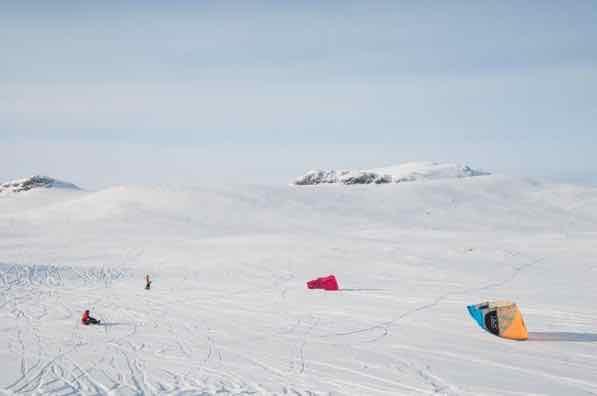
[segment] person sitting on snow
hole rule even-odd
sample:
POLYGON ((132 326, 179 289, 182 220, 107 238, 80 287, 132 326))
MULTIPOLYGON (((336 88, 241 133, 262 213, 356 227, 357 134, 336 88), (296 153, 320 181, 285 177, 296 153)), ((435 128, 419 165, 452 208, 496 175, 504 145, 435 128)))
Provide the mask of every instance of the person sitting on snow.
POLYGON ((94 318, 90 316, 90 311, 86 309, 81 319, 82 324, 86 325, 93 324, 100 324, 101 321, 94 318))

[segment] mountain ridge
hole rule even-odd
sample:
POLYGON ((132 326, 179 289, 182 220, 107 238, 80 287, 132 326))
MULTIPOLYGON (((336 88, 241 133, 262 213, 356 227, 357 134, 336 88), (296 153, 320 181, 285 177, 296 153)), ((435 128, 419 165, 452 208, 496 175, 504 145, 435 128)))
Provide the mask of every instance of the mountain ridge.
POLYGON ((0 193, 4 193, 8 192, 17 193, 40 188, 55 188, 77 190, 81 190, 81 188, 74 184, 56 179, 48 176, 40 175, 36 175, 25 178, 11 181, 0 184, 0 193))
POLYGON ((481 170, 477 170, 467 165, 463 165, 454 163, 445 163, 426 161, 424 162, 408 162, 393 166, 363 170, 312 170, 301 176, 296 179, 293 184, 299 186, 325 184, 343 184, 347 185, 362 184, 381 184, 410 182, 423 180, 440 179, 461 178, 491 175, 491 173, 481 170))

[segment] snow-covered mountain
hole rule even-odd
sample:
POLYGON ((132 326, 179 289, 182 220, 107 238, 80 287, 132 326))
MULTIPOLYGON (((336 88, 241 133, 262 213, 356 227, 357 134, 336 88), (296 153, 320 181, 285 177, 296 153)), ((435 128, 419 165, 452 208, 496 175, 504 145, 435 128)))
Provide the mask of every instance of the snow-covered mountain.
POLYGON ((490 173, 472 168, 467 165, 463 165, 452 163, 424 162, 409 162, 394 166, 365 170, 313 170, 298 178, 294 182, 295 185, 306 185, 329 184, 339 183, 348 185, 355 184, 374 184, 397 183, 421 180, 471 177, 476 176, 489 175, 490 173))
POLYGON ((313 170, 308 172, 304 175, 296 179, 294 183, 296 185, 305 185, 328 184, 340 183, 345 184, 380 184, 392 182, 392 177, 386 174, 382 174, 370 171, 334 170, 313 170))
POLYGON ((11 192, 21 192, 39 188, 54 188, 67 189, 80 190, 80 188, 74 184, 58 180, 47 176, 37 175, 18 180, 7 182, 0 184, 0 193, 11 192))

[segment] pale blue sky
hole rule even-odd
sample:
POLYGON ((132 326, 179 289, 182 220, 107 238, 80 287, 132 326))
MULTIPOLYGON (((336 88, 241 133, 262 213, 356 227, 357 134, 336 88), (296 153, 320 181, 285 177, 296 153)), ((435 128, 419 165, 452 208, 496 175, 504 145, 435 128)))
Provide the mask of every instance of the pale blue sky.
POLYGON ((280 1, 251 2, 153 1, 124 2, 17 1, 0 3, 0 147, 0 178, 5 180, 38 172, 92 186, 134 182, 201 180, 240 177, 253 182, 282 182, 315 167, 375 167, 413 160, 457 161, 494 171, 551 179, 597 182, 597 22, 597 2, 416 1, 360 2, 280 1))

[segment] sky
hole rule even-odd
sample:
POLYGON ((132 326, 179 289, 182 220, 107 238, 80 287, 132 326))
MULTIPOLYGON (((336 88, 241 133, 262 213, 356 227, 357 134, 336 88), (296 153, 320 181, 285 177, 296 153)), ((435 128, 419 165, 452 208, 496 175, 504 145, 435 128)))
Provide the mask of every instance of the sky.
POLYGON ((0 181, 43 173, 92 188, 131 183, 193 183, 214 182, 285 183, 313 168, 372 168, 419 160, 458 162, 494 172, 552 180, 597 184, 597 23, 597 1, 445 1, 258 1, 24 1, 0 1, 0 181))

